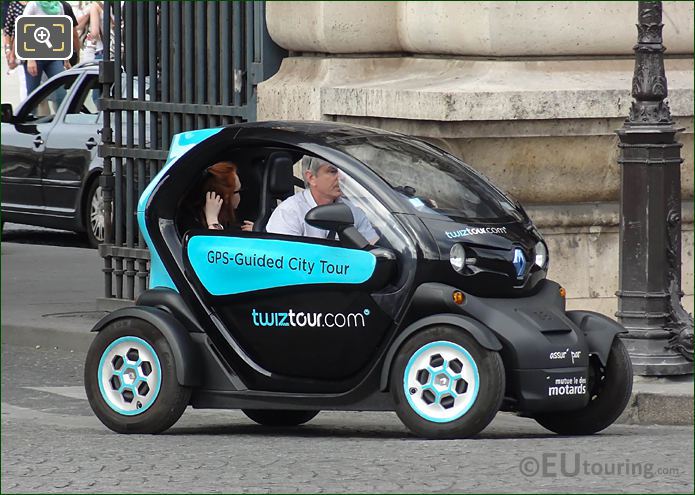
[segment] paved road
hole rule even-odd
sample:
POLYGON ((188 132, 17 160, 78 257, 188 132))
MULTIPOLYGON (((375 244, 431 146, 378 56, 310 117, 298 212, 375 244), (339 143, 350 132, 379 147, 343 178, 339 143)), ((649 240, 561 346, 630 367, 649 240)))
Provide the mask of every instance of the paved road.
POLYGON ((304 427, 275 429, 257 426, 237 411, 202 411, 189 409, 178 423, 165 434, 153 436, 128 436, 111 433, 92 414, 81 387, 84 355, 77 351, 4 345, 2 351, 2 492, 236 492, 460 492, 464 491, 531 492, 691 492, 693 488, 693 427, 613 426, 603 434, 584 438, 567 438, 550 434, 532 421, 502 414, 477 439, 456 441, 423 441, 410 436, 393 414, 324 412, 304 427))

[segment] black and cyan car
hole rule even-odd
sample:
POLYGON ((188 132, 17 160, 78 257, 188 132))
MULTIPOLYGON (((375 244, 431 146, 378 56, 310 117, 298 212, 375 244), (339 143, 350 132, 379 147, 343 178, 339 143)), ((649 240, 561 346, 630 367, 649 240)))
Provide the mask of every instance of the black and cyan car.
POLYGON ((98 65, 91 62, 63 72, 42 84, 15 110, 8 104, 3 104, 2 112, 1 177, 2 199, 2 221, 84 232, 90 244, 95 247, 104 237, 103 199, 99 182, 103 162, 96 152, 100 141, 99 130, 103 125, 101 113, 96 105, 101 95, 101 87, 98 81, 98 65))
POLYGON ((85 367, 85 387, 93 411, 108 428, 121 433, 159 433, 174 424, 189 404, 196 408, 239 408, 261 425, 297 425, 308 421, 322 410, 394 410, 412 432, 429 438, 462 438, 482 431, 499 411, 515 411, 560 434, 593 434, 611 425, 625 408, 632 389, 632 363, 618 335, 626 330, 603 314, 565 310, 565 289, 547 278, 549 255, 544 240, 520 205, 466 164, 426 142, 403 135, 357 126, 322 122, 264 122, 188 132, 175 136, 167 162, 139 199, 138 223, 151 251, 150 287, 133 307, 117 310, 99 321, 85 367), (318 206, 306 213, 306 223, 338 234, 338 238, 313 238, 267 233, 264 228, 276 205, 304 187, 298 168, 303 156, 321 157, 339 169, 342 195, 365 213, 380 239, 372 246, 354 226, 352 211, 344 202, 318 206), (239 209, 240 218, 255 220, 254 232, 191 229, 181 217, 209 166, 220 160, 236 162, 244 190, 239 209))

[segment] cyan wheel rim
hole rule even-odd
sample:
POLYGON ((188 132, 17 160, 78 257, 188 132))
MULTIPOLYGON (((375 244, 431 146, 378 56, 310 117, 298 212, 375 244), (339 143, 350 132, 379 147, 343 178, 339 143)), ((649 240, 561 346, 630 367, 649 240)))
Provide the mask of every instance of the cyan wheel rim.
POLYGON ((409 360, 405 369, 403 380, 404 393, 412 410, 426 420, 437 423, 449 423, 465 415, 475 403, 479 390, 479 372, 475 361, 468 351, 458 344, 446 341, 437 341, 426 344, 415 352, 409 360))
POLYGON ((157 355, 151 345, 141 338, 130 336, 126 336, 113 341, 104 351, 99 363, 98 374, 98 382, 102 397, 108 406, 117 413, 128 416, 142 414, 155 402, 161 387, 161 366, 157 355))

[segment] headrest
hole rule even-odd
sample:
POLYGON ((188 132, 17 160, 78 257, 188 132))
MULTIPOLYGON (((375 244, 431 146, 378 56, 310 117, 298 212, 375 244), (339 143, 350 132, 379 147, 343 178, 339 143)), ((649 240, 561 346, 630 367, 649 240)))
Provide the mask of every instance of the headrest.
POLYGON ((269 167, 268 184, 269 192, 274 195, 288 195, 294 193, 294 183, 293 168, 294 162, 291 155, 286 152, 274 152, 268 156, 267 165, 269 167))

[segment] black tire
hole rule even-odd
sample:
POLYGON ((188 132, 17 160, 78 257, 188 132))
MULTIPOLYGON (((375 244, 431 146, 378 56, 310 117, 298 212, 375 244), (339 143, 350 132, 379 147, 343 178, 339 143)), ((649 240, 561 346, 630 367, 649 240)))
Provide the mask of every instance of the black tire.
POLYGON ((471 336, 462 329, 451 327, 433 327, 420 332, 405 342, 396 355, 390 374, 390 389, 397 415, 409 430, 421 437, 438 439, 470 437, 480 432, 492 421, 499 409, 504 396, 505 378, 503 362, 498 353, 485 349, 471 336), (446 389, 434 395, 435 379, 446 381, 446 389), (425 368, 434 369, 434 373, 421 374, 425 368), (438 363, 437 356, 442 358, 441 364, 433 366, 438 363), (477 369, 477 385, 474 377, 477 369), (414 376, 418 383, 411 382, 414 376), (424 358, 427 364, 420 364, 424 358), (460 357, 459 364, 454 363, 460 357), (463 360, 466 364, 460 368, 463 360))
POLYGON ((606 367, 602 367, 597 358, 593 358, 587 382, 591 397, 589 404, 584 408, 572 411, 540 414, 535 416, 535 420, 544 427, 553 432, 564 435, 589 435, 600 431, 611 425, 623 412, 630 398, 632 390, 633 372, 631 361, 628 352, 620 338, 616 336, 612 344, 606 367))
POLYGON ((175 360, 170 346, 165 337, 153 326, 141 320, 128 318, 112 322, 97 334, 88 351, 85 367, 85 389, 91 408, 104 425, 117 433, 159 433, 169 428, 180 418, 189 402, 192 389, 180 385, 177 380, 175 360), (129 390, 117 391, 116 386, 128 387, 128 379, 136 377, 129 390), (123 358, 129 356, 142 361, 136 366, 123 358), (99 366, 104 357, 101 371, 107 373, 102 380, 99 366), (126 403, 125 394, 130 391, 130 404, 126 403), (139 351, 138 357, 131 353, 131 347, 139 351), (138 403, 144 412, 135 412, 129 408, 139 409, 138 403), (113 408, 123 406, 122 413, 113 408), (140 388, 146 380, 149 387, 140 388), (114 368, 121 371, 120 378, 114 368), (112 383, 114 375, 119 379, 112 383), (150 363, 148 372, 146 362, 150 363), (126 373, 132 373, 126 378, 126 373))
POLYGON ((242 412, 250 419, 261 425, 268 426, 297 426, 306 423, 318 415, 319 411, 311 410, 270 410, 248 409, 243 409, 242 412))
POLYGON ((105 230, 104 224, 103 201, 98 200, 101 196, 101 189, 98 177, 90 182, 83 204, 83 222, 85 230, 84 235, 91 248, 97 248, 99 244, 103 243, 105 230), (99 215, 98 211, 94 211, 93 205, 96 206, 95 203, 101 203, 101 214, 99 215))

